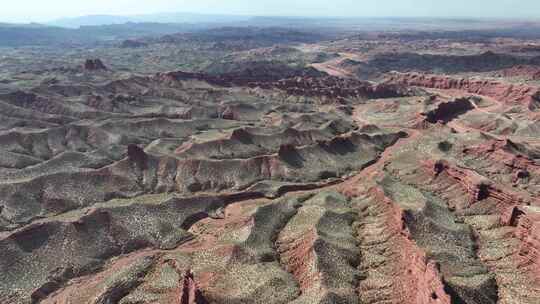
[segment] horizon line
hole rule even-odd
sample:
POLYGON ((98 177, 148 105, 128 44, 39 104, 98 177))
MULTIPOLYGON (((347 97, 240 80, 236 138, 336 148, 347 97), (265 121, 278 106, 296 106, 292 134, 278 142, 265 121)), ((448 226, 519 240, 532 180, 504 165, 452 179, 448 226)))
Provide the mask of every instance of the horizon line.
MULTIPOLYGON (((404 15, 385 16, 365 15, 350 16, 348 15, 331 15, 327 16, 321 15, 284 15, 236 13, 208 13, 185 11, 176 11, 174 12, 161 12, 133 14, 109 14, 105 13, 73 15, 50 18, 43 18, 44 21, 4 21, 0 20, 0 24, 40 24, 44 25, 66 20, 88 17, 120 17, 129 18, 146 17, 156 15, 190 14, 192 15, 209 16, 232 17, 259 18, 276 18, 299 19, 339 19, 343 20, 352 19, 378 19, 382 20, 389 19, 407 19, 411 20, 418 19, 449 20, 463 20, 486 21, 540 21, 540 17, 491 16, 468 16, 464 15, 452 16, 432 15, 434 16, 420 15, 416 16, 404 15)), ((162 23, 158 21, 151 21, 154 23, 162 23)), ((209 22, 200 22, 204 24, 209 22)), ((165 23, 172 23, 170 22, 162 22, 165 23)))

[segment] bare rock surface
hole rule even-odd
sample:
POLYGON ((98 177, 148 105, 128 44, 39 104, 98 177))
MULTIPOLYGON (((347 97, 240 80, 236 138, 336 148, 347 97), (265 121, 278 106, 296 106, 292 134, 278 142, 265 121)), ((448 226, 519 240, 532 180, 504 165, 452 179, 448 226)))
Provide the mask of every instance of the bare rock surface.
POLYGON ((233 27, 144 38, 136 35, 97 44, 90 48, 76 47, 59 50, 34 47, 0 50, 0 68, 6 71, 0 80, 0 304, 199 304, 203 303, 230 304, 342 304, 540 304, 540 97, 538 79, 538 46, 536 40, 465 31, 356 33, 354 27, 340 34, 277 28, 239 28, 233 27))

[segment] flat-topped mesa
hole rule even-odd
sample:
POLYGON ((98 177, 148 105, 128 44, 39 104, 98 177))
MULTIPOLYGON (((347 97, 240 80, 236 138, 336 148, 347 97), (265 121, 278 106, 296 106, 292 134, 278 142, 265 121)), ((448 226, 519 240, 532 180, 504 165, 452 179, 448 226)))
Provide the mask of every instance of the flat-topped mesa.
POLYGON ((509 105, 515 105, 519 104, 531 107, 537 102, 540 95, 540 88, 524 84, 520 84, 504 83, 499 81, 465 78, 454 78, 445 76, 413 73, 392 73, 386 79, 386 83, 429 88, 449 90, 449 89, 460 90, 473 94, 488 96, 509 105))
POLYGON ((380 84, 376 85, 371 83, 352 79, 347 79, 329 76, 323 77, 301 77, 284 79, 279 81, 275 84, 276 87, 283 90, 292 95, 313 96, 321 96, 337 98, 384 98, 401 97, 407 94, 406 90, 401 85, 385 84, 380 84))
POLYGON ((285 91, 288 95, 316 97, 323 97, 341 100, 345 98, 383 98, 402 97, 409 94, 403 86, 395 84, 372 84, 368 82, 351 79, 345 79, 337 77, 321 75, 313 75, 309 72, 298 71, 297 75, 293 74, 282 77, 275 75, 265 75, 261 73, 246 72, 240 73, 228 73, 216 75, 200 73, 192 73, 178 71, 174 72, 160 73, 154 77, 154 80, 172 85, 180 81, 197 80, 206 82, 210 84, 226 87, 239 86, 244 86, 253 88, 257 87, 265 89, 279 89, 285 91))
POLYGON ((240 86, 247 86, 252 87, 265 85, 272 88, 271 84, 282 79, 311 78, 322 77, 326 75, 312 68, 304 69, 290 69, 277 66, 273 67, 263 66, 256 66, 242 70, 231 72, 218 74, 202 73, 196 73, 180 71, 175 71, 159 73, 154 76, 154 80, 170 83, 174 83, 180 81, 196 80, 205 81, 211 84, 225 87, 240 86))
POLYGON ((194 73, 179 71, 175 71, 173 72, 165 72, 156 74, 153 78, 155 81, 162 82, 168 84, 172 84, 179 81, 196 80, 204 80, 204 74, 198 73, 194 73))
POLYGON ((433 124, 440 122, 445 124, 459 116, 466 113, 475 108, 471 101, 467 98, 458 98, 448 102, 444 102, 437 105, 437 107, 422 114, 426 117, 426 121, 433 124))

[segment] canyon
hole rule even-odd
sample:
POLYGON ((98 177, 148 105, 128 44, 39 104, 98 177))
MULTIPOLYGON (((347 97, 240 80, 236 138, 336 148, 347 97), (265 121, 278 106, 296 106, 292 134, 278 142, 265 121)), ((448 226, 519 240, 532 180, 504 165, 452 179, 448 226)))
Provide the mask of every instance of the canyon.
POLYGON ((0 192, 0 304, 92 304, 311 303, 540 304, 540 98, 538 37, 488 31, 480 39, 472 32, 382 32, 320 31, 307 25, 302 28, 228 27, 149 37, 145 36, 109 41, 85 48, 56 46, 0 49, 0 192))

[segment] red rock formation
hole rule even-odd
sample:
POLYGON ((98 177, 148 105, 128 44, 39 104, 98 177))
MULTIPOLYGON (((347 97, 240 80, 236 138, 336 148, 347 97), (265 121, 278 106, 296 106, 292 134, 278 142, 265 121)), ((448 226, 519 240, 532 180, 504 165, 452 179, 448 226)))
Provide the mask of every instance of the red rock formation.
POLYGON ((311 230, 300 238, 292 240, 290 244, 282 245, 281 259, 287 271, 293 274, 293 275, 298 282, 302 291, 308 290, 320 280, 318 273, 312 270, 314 261, 316 257, 314 253, 313 248, 317 239, 317 234, 315 230, 311 230))
POLYGON ((504 69, 495 73, 495 76, 502 77, 523 77, 527 80, 540 80, 540 67, 527 65, 520 65, 505 69, 504 69))
POLYGON ((468 148, 463 152, 468 155, 472 155, 478 159, 489 159, 494 164, 504 165, 505 168, 509 168, 512 170, 513 178, 513 182, 515 183, 522 179, 529 178, 531 173, 535 173, 540 175, 540 166, 537 165, 535 161, 529 159, 526 155, 522 155, 519 151, 512 151, 516 149, 516 144, 509 140, 490 140, 480 145, 468 148))
POLYGON ((444 285, 436 263, 428 259, 424 251, 416 245, 412 238, 404 220, 405 216, 404 212, 398 205, 385 195, 384 191, 379 186, 370 189, 366 195, 372 198, 377 206, 369 212, 369 217, 366 222, 361 224, 358 233, 362 250, 369 251, 372 246, 376 253, 384 248, 386 260, 373 265, 366 261, 360 263, 368 265, 368 269, 363 269, 367 274, 367 279, 360 283, 359 290, 362 300, 370 303, 376 299, 371 296, 377 293, 376 289, 390 288, 388 302, 415 304, 442 303, 450 304, 451 300, 449 295, 444 291, 444 285), (390 282, 385 282, 384 286, 377 286, 377 273, 389 273, 391 277, 390 282), (369 275, 372 271, 375 275, 372 282, 369 275))
POLYGON ((183 273, 178 265, 177 261, 169 260, 168 263, 179 275, 178 287, 177 289, 175 298, 173 304, 209 304, 202 294, 194 277, 194 273, 189 269, 183 273))
POLYGON ((527 203, 537 205, 540 203, 537 199, 524 197, 516 192, 499 186, 491 182, 487 179, 474 171, 449 164, 450 163, 441 160, 437 161, 428 160, 424 162, 424 167, 436 177, 449 178, 457 182, 469 196, 468 205, 464 206, 450 206, 461 210, 466 209, 477 202, 487 199, 493 200, 493 204, 499 212, 501 214, 514 207, 523 205, 527 203))
POLYGON ((194 80, 200 80, 205 81, 211 84, 226 87, 238 86, 257 87, 265 89, 279 89, 284 91, 289 95, 332 98, 343 101, 344 98, 360 97, 367 98, 383 98, 398 97, 406 95, 405 89, 399 85, 385 84, 374 85, 370 83, 357 80, 328 76, 299 75, 282 79, 271 76, 260 76, 246 75, 239 73, 234 73, 215 75, 196 73, 189 73, 178 71, 177 72, 161 73, 156 75, 154 79, 159 82, 170 84, 175 84, 179 81, 194 80))
POLYGON ((498 82, 498 81, 447 77, 435 75, 429 75, 414 73, 393 73, 387 79, 387 83, 438 89, 453 89, 465 91, 469 93, 488 96, 510 105, 520 104, 523 105, 529 105, 538 101, 538 97, 540 94, 540 88, 523 84, 514 84, 498 82))
POLYGON ((515 233, 518 239, 521 241, 518 253, 519 268, 523 268, 533 275, 536 279, 540 280, 540 211, 538 208, 524 207, 519 209, 520 216, 517 220, 518 225, 515 233))
POLYGON ((430 160, 423 162, 429 172, 431 172, 436 177, 444 174, 452 179, 457 181, 464 189, 469 196, 469 206, 452 206, 461 209, 466 208, 480 200, 486 199, 490 193, 490 186, 487 180, 474 171, 450 165, 448 162, 441 160, 437 161, 430 160))

